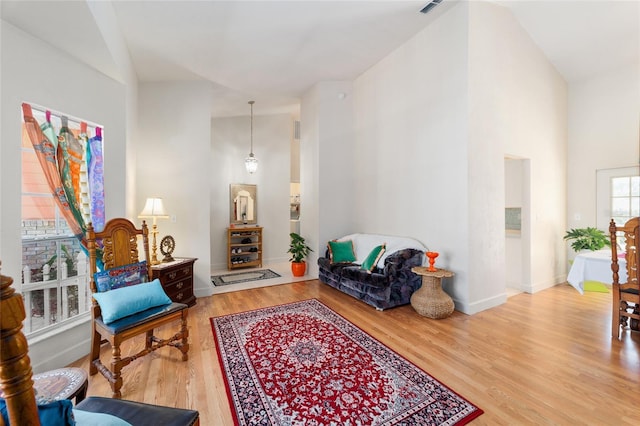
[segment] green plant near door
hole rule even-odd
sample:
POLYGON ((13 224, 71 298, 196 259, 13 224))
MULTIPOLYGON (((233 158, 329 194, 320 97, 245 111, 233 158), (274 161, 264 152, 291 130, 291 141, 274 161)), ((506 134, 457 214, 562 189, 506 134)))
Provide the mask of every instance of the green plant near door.
POLYGON ((303 237, 296 233, 290 233, 291 242, 290 243, 290 247, 288 251, 291 255, 290 262, 291 260, 291 266, 293 277, 302 277, 306 272, 306 265, 305 258, 312 250, 306 243, 303 237))
POLYGON ((291 238, 289 250, 287 252, 291 254, 291 258, 289 260, 292 262, 302 262, 306 257, 312 250, 306 243, 303 237, 296 233, 290 233, 290 238, 291 238))
POLYGON ((610 246, 610 241, 608 236, 602 231, 596 228, 588 227, 586 228, 578 228, 567 231, 563 239, 568 241, 572 241, 571 244, 572 249, 576 252, 583 250, 589 250, 594 251, 602 249, 606 246, 610 246))

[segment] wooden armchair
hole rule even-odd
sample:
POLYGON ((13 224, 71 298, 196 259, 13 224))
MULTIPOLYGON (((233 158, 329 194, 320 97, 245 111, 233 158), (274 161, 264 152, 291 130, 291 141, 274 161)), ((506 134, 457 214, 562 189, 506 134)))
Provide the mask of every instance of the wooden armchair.
MULTIPOLYGON (((6 426, 39 426, 40 422, 33 384, 27 341, 22 331, 22 324, 26 316, 22 296, 16 293, 11 286, 13 279, 0 275, 0 389, 4 392, 9 423, 6 426)), ((108 414, 115 416, 133 425, 149 425, 196 426, 200 424, 198 411, 186 409, 159 406, 131 401, 99 397, 89 397, 74 407, 85 412, 108 414)), ((0 425, 6 425, 0 415, 0 425)))
MULTIPOLYGON (((138 358, 167 345, 172 346, 181 351, 183 361, 188 360, 188 328, 187 324, 188 308, 186 304, 172 302, 168 304, 154 307, 126 316, 113 322, 106 321, 95 295, 92 299, 92 338, 90 360, 90 376, 99 371, 110 382, 113 398, 120 398, 123 381, 121 373, 122 368, 138 358), (121 358, 121 343, 141 334, 146 334, 145 348, 133 355, 121 358), (176 321, 179 325, 178 331, 168 339, 161 339, 154 336, 154 329, 176 321), (111 362, 105 366, 100 359, 100 345, 106 341, 112 346, 111 362)), ((105 271, 114 271, 115 268, 138 263, 138 241, 141 236, 147 269, 142 272, 150 276, 148 229, 144 220, 141 229, 137 229, 128 219, 117 218, 106 222, 103 232, 95 232, 91 224, 88 225, 87 234, 91 278, 90 285, 93 294, 103 290, 98 288, 95 275, 97 271, 98 243, 102 242, 102 259, 105 271)))
POLYGON ((638 245, 640 241, 640 217, 635 217, 626 222, 624 226, 616 226, 615 221, 611 220, 609 229, 611 242, 612 260, 611 268, 613 273, 612 291, 613 295, 612 328, 612 337, 620 339, 620 328, 629 325, 632 330, 639 330, 640 318, 640 289, 638 269, 640 265, 640 251, 638 245), (619 270, 617 248, 617 232, 622 232, 625 240, 625 254, 627 274, 627 283, 619 283, 619 270))

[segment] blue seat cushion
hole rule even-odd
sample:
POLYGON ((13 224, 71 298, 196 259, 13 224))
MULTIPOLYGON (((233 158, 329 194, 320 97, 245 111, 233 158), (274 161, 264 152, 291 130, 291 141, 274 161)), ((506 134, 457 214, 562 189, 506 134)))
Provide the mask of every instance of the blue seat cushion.
POLYGON ((89 426, 132 426, 131 423, 125 421, 115 416, 109 414, 73 409, 73 414, 76 422, 76 426, 86 425, 89 426))
POLYGON ((187 309, 188 305, 181 303, 173 302, 168 304, 151 308, 125 317, 113 322, 106 324, 101 317, 97 318, 96 322, 108 330, 112 334, 116 334, 133 327, 153 320, 168 313, 179 311, 183 309, 187 309))
POLYGON ((114 399, 101 397, 88 397, 76 406, 76 409, 91 412, 97 412, 109 414, 117 417, 133 425, 151 425, 174 426, 191 426, 198 420, 199 416, 198 411, 178 408, 160 406, 131 401, 114 399))

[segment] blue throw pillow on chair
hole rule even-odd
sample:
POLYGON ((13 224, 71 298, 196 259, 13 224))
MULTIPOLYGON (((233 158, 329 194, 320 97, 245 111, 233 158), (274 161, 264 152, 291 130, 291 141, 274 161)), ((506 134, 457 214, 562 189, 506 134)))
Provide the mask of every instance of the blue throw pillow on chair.
POLYGON ((124 287, 113 290, 93 294, 100 307, 102 315, 102 319, 105 324, 109 324, 127 316, 135 314, 151 308, 172 303, 171 299, 167 296, 158 278, 153 281, 132 286, 124 287))
POLYGON ((98 292, 103 292, 123 287, 135 285, 145 282, 148 282, 148 273, 146 261, 130 264, 95 273, 94 278, 98 292))

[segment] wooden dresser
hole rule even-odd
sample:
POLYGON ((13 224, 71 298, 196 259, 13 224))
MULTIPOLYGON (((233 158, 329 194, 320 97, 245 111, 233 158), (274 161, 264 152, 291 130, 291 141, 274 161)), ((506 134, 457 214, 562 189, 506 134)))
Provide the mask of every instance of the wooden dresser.
POLYGON ((193 289, 193 266, 197 258, 175 258, 173 262, 163 263, 152 266, 152 279, 159 279, 165 291, 171 300, 175 302, 185 303, 190 307, 196 304, 196 300, 193 289))

